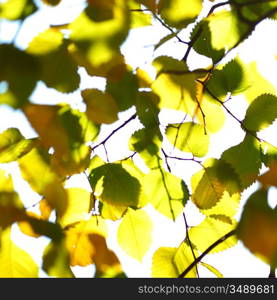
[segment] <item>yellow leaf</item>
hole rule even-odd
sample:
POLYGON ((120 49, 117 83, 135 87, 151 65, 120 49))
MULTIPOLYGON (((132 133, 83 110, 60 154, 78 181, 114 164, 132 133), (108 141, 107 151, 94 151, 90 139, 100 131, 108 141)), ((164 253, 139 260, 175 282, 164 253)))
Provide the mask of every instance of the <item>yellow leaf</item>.
POLYGON ((65 190, 67 194, 67 204, 66 209, 64 213, 58 221, 62 226, 63 227, 65 227, 73 223, 78 222, 85 219, 87 216, 90 210, 91 202, 91 193, 86 190, 79 188, 71 188, 65 190))
POLYGON ((82 96, 87 106, 86 112, 89 119, 98 124, 103 124, 101 123, 109 124, 115 122, 118 118, 117 114, 119 111, 116 103, 112 96, 109 94, 96 89, 87 89, 82 91, 82 96))
POLYGON ((151 244, 152 240, 152 222, 150 218, 146 212, 142 210, 134 210, 129 207, 127 212, 124 216, 119 226, 117 234, 117 239, 119 244, 122 248, 127 254, 141 262, 144 256, 148 250, 151 244))
POLYGON ((1 231, 1 237, 0 260, 0 277, 11 278, 34 278, 38 277, 38 267, 29 254, 14 244, 11 238, 11 233, 9 228, 5 230, 1 231))
POLYGON ((178 277, 178 272, 176 267, 173 263, 173 258, 177 250, 177 248, 169 247, 159 247, 161 248, 157 249, 153 256, 152 261, 152 277, 154 277, 159 278, 157 277, 166 278, 174 278, 178 277))
MULTIPOLYGON (((34 229, 33 227, 27 219, 26 221, 24 221, 18 222, 18 225, 21 231, 26 235, 36 238, 41 236, 41 234, 37 233, 34 229)), ((31 212, 26 212, 27 216, 29 216, 38 220, 43 220, 43 218, 35 213, 31 212)))

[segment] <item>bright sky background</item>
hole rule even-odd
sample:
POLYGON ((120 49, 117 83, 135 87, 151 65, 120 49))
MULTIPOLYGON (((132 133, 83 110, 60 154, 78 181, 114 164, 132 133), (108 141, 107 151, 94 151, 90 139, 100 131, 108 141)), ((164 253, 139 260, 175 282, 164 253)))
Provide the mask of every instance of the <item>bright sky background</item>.
MULTIPOLYGON (((177 247, 185 237, 185 227, 183 217, 178 218, 174 223, 158 213, 148 205, 146 209, 155 220, 153 236, 155 241, 145 257, 142 264, 127 256, 117 244, 116 237, 116 230, 119 223, 110 227, 111 231, 108 240, 108 244, 117 254, 128 277, 149 277, 151 273, 151 263, 152 256, 156 249, 162 246, 168 246, 177 247)), ((175 41, 168 42, 153 53, 153 47, 162 37, 170 32, 157 23, 156 26, 134 29, 123 45, 122 50, 127 62, 134 68, 139 67, 153 74, 153 69, 149 66, 154 58, 160 55, 167 55, 180 59, 184 54, 186 46, 175 41)), ((234 51, 227 58, 234 57, 238 52, 241 58, 246 61, 256 60, 260 71, 265 78, 269 80, 277 87, 277 44, 273 37, 272 33, 277 31, 277 22, 266 21, 259 25, 251 36, 238 51, 234 51)), ((239 242, 236 246, 223 252, 206 256, 203 261, 209 263, 218 269, 226 277, 268 277, 269 267, 256 258, 239 242)), ((16 45, 24 49, 36 34, 48 28, 49 24, 59 24, 72 20, 82 9, 82 0, 66 0, 54 9, 43 5, 41 10, 25 22, 16 39, 16 45)), ((70 94, 61 94, 53 89, 49 89, 41 82, 32 96, 32 101, 37 103, 54 104, 62 102, 68 102, 75 108, 82 109, 80 91, 85 88, 104 88, 104 79, 87 76, 85 69, 80 69, 80 74, 82 79, 80 89, 70 94)), ((224 150, 241 142, 244 134, 239 125, 234 119, 228 117, 224 128, 216 134, 212 135, 210 149, 207 157, 219 158, 224 150)), ((0 109, 0 132, 10 127, 18 127, 25 137, 30 138, 37 135, 29 125, 23 114, 2 105, 0 109)), ((15 187, 19 192, 23 203, 29 207, 40 200, 39 196, 31 190, 27 183, 22 180, 16 163, 0 164, 0 168, 9 171, 15 180, 15 187)), ((36 262, 41 263, 41 255, 48 242, 46 238, 33 239, 21 234, 17 226, 13 226, 14 241, 33 256, 36 262)), ((108 153, 111 161, 124 157, 125 153, 121 152, 124 144, 128 150, 127 138, 140 123, 133 121, 133 127, 127 127, 117 133, 107 144, 108 153), (121 149, 115 150, 119 144, 121 149)), ((170 161, 173 173, 183 178, 189 186, 191 175, 200 170, 198 165, 190 161, 182 162, 170 161)), ((248 104, 235 96, 228 104, 230 109, 239 119, 243 119, 248 104)), ((203 218, 195 206, 189 202, 185 211, 188 223, 191 226, 199 224, 203 218)), ((10 41, 17 29, 17 25, 12 25, 4 21, 0 21, 0 40, 10 41)), ((125 112, 120 113, 120 120, 110 126, 104 126, 99 137, 99 141, 130 116, 132 109, 125 112)), ((184 116, 181 112, 176 113, 166 110, 160 113, 160 121, 164 123, 181 121, 184 116)), ((277 146, 276 121, 272 126, 260 133, 259 136, 277 146)), ((193 68, 202 67, 210 63, 207 59, 192 52, 189 57, 189 65, 193 68)), ((75 175, 67 182, 67 187, 82 187, 90 190, 88 183, 81 175, 75 175)), ((74 267, 73 271, 77 277, 92 277, 94 269, 91 265, 85 268, 74 267)), ((252 192, 258 187, 256 183, 243 192, 241 206, 252 192)), ((277 204, 277 192, 273 187, 270 191, 270 203, 272 207, 277 204)), ((200 268, 200 277, 210 277, 214 275, 204 269, 200 268)), ((180 36, 187 41, 189 29, 180 36)), ((47 276, 42 270, 39 276, 47 276)), ((241 210, 237 214, 238 219, 240 215, 241 210)), ((103 155, 100 149, 98 154, 103 155)), ((0 89, 5 87, 0 85, 0 89)), ((136 155, 135 159, 139 162, 136 155)))

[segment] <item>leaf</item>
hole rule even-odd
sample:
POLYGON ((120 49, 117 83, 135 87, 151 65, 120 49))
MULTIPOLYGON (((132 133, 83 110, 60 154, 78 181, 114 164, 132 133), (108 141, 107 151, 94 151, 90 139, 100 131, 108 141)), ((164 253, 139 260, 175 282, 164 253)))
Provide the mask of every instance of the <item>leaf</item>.
POLYGON ((74 277, 69 265, 69 254, 65 246, 65 242, 63 238, 59 241, 54 241, 50 242, 44 251, 43 256, 43 261, 42 268, 49 276, 59 278, 70 278, 74 277))
POLYGON ((236 172, 241 184, 242 190, 248 187, 255 182, 259 173, 261 166, 261 159, 259 142, 252 136, 246 135, 243 141, 239 144, 226 150, 222 154, 221 159, 229 163, 236 172))
POLYGON ((47 203, 53 208, 57 210, 58 216, 62 216, 65 211, 67 204, 67 196, 58 176, 49 165, 49 158, 48 154, 41 150, 37 149, 34 149, 19 160, 19 165, 21 172, 22 176, 30 185, 33 190, 46 198, 47 203))
POLYGON ((80 77, 78 73, 78 67, 76 63, 73 59, 68 49, 69 43, 65 38, 64 40, 61 32, 54 28, 50 28, 45 31, 39 34, 31 41, 26 51, 34 55, 35 55, 40 65, 40 79, 45 82, 46 85, 51 88, 54 88, 60 92, 67 93, 73 92, 78 88, 80 81, 80 77))
POLYGON ((216 275, 217 278, 222 278, 224 277, 220 271, 219 271, 214 267, 206 263, 202 262, 200 262, 202 266, 203 266, 211 272, 216 275))
POLYGON ((137 95, 138 91, 138 80, 136 76, 130 70, 126 71, 122 74, 122 75, 115 79, 111 79, 107 81, 106 88, 106 92, 110 94, 114 99, 115 100, 119 110, 124 111, 131 107, 131 106, 135 104, 134 101, 137 95))
POLYGON ((224 51, 223 49, 219 50, 215 49, 212 44, 211 41, 211 34, 212 36, 211 30, 210 30, 208 21, 205 19, 196 24, 191 33, 190 39, 194 41, 193 45, 193 49, 198 53, 206 56, 211 58, 214 64, 216 64, 224 55, 224 51))
POLYGON ((138 116, 140 121, 147 129, 153 127, 158 127, 159 125, 159 120, 158 116, 159 112, 158 106, 159 100, 158 96, 151 92, 140 92, 137 94, 136 103, 135 103, 137 114, 138 116))
POLYGON ((153 65, 157 71, 157 75, 155 80, 152 84, 152 90, 160 97, 159 108, 166 108, 184 111, 193 117, 197 103, 194 99, 196 95, 196 84, 195 80, 197 77, 195 73, 188 71, 188 68, 184 62, 165 56, 160 56, 153 61, 153 65))
POLYGON ((223 101, 224 101, 227 94, 230 93, 234 95, 238 94, 247 89, 250 85, 246 69, 242 62, 237 58, 225 64, 221 70, 214 70, 210 78, 206 84, 207 88, 212 94, 214 96, 223 101))
POLYGON ((55 151, 53 156, 52 165, 56 172, 63 176, 82 172, 88 166, 90 155, 90 148, 84 144, 85 132, 81 125, 81 120, 80 116, 70 109, 69 106, 47 105, 30 104, 24 108, 24 112, 32 126, 36 130, 40 136, 42 146, 48 149, 53 147, 55 151))
MULTIPOLYGON (((190 247, 186 242, 182 242, 181 244, 176 251, 175 256, 174 254, 173 262, 176 267, 176 268, 178 271, 178 275, 180 275, 195 259, 192 253, 192 249, 190 247)), ((194 267, 191 271, 190 270, 186 276, 186 278, 193 278, 197 277, 196 267, 194 267)), ((197 251, 194 251, 196 257, 198 256, 197 253, 197 251)))
POLYGON ((59 218, 58 222, 60 223, 62 227, 65 227, 76 222, 78 222, 85 219, 90 211, 91 209, 91 193, 86 190, 79 188, 70 188, 65 190, 67 194, 67 204, 66 209, 64 213, 61 218, 59 218))
POLYGON ((29 98, 34 89, 36 85, 37 80, 39 80, 39 66, 38 62, 36 58, 25 52, 18 49, 11 45, 7 44, 0 44, 0 55, 1 67, 0 82, 6 82, 8 86, 6 90, 0 92, 0 104, 7 104, 15 108, 21 107, 29 101, 29 98))
POLYGON ((249 84, 249 88, 244 91, 243 94, 248 102, 250 103, 263 93, 271 94, 275 94, 276 90, 274 86, 267 80, 261 75, 258 69, 257 62, 254 61, 247 65, 246 68, 249 84))
MULTIPOLYGON (((105 251, 106 253, 103 252, 102 255, 106 257, 108 251, 106 244, 105 239, 107 235, 107 230, 106 225, 104 221, 101 217, 93 216, 89 220, 80 222, 78 224, 70 226, 66 231, 66 246, 69 252, 70 256, 70 265, 73 266, 79 265, 80 266, 86 266, 95 263, 95 259, 97 255, 101 265, 102 265, 101 253, 97 253, 100 251, 105 251)), ((115 254, 111 254, 111 261, 114 262, 113 255, 115 254)))
POLYGON ((230 196, 239 192, 241 188, 238 176, 234 171, 231 165, 221 160, 209 160, 205 165, 205 169, 200 171, 192 176, 191 181, 192 188, 193 192, 192 196, 192 200, 196 206, 200 209, 210 209, 216 205, 220 201, 224 195, 224 192, 228 192, 230 196))
POLYGON ((0 4, 0 17, 6 19, 13 21, 14 20, 24 19, 33 13, 37 10, 37 8, 33 2, 32 0, 7 0, 0 4))
POLYGON ((175 220, 182 211, 183 211, 185 204, 189 197, 187 188, 182 180, 170 173, 166 172, 161 169, 157 169, 149 172, 144 178, 143 185, 145 192, 154 208, 162 214, 171 219, 175 220))
POLYGON ((179 32, 178 30, 177 32, 173 32, 165 36, 155 45, 154 50, 156 50, 163 45, 168 41, 177 36, 179 32))
POLYGON ((129 13, 127 2, 123 0, 112 2, 113 19, 96 22, 93 21, 94 7, 88 6, 69 26, 70 34, 70 38, 78 48, 84 53, 86 57, 94 67, 98 67, 111 61, 113 57, 118 51, 119 47, 127 37, 130 25, 130 11, 129 13))
POLYGON ((141 189, 139 180, 132 176, 123 168, 118 164, 108 163, 104 165, 99 167, 92 170, 89 176, 89 180, 93 191, 95 190, 96 185, 101 178, 103 178, 103 189, 99 197, 102 202, 110 203, 113 205, 123 205, 135 207, 139 205, 140 189, 141 189))
POLYGON ((209 138, 208 134, 205 134, 205 129, 202 125, 191 122, 187 122, 179 124, 171 124, 167 126, 166 131, 166 135, 170 142, 176 147, 182 151, 192 153, 194 156, 201 157, 205 156, 207 154, 209 145, 209 138))
MULTIPOLYGON (((236 222, 230 218, 222 215, 212 215, 207 217, 198 225, 190 228, 189 232, 189 236, 192 243, 197 249, 203 253, 208 247, 228 233, 236 227, 236 222)), ((208 253, 215 253, 229 248, 234 246, 237 242, 236 238, 233 236, 227 239, 223 242, 218 245, 208 253)))
POLYGON ((6 163, 14 161, 20 158, 30 151, 36 144, 37 140, 35 139, 25 139, 17 128, 8 128, 7 130, 3 131, 0 135, 0 163, 6 163))
POLYGON ((130 150, 138 152, 145 162, 147 166, 151 169, 157 167, 157 161, 156 156, 159 151, 161 147, 162 139, 160 131, 158 127, 147 128, 143 128, 137 131, 133 134, 129 140, 129 148, 130 150))
POLYGON ((274 270, 277 266, 277 221, 276 208, 272 209, 268 206, 267 199, 267 190, 261 189, 252 194, 248 199, 244 207, 240 220, 237 231, 238 238, 243 242, 244 246, 250 250, 255 255, 271 266, 274 270))
POLYGON ((118 228, 117 237, 118 242, 121 247, 128 255, 141 262, 144 256, 149 249, 152 241, 152 221, 146 212, 142 210, 134 210, 129 207, 127 212, 124 216, 118 228))
POLYGON ((111 203, 100 202, 99 207, 100 214, 104 219, 108 219, 114 221, 121 219, 123 215, 126 211, 128 207, 129 206, 123 205, 123 206, 111 204, 111 203))
POLYGON ((14 244, 11 238, 11 231, 9 228, 1 231, 1 237, 0 260, 0 277, 9 278, 34 278, 38 277, 38 267, 29 254, 14 244))
POLYGON ((57 5, 62 1, 60 0, 42 0, 45 4, 53 6, 57 5))
POLYGON ((248 130, 259 131, 269 126, 277 117, 277 97, 273 95, 265 94, 263 94, 256 98, 249 106, 246 112, 245 119, 243 120, 243 124, 248 130))
POLYGON ((264 186, 266 187, 270 186, 274 186, 277 187, 277 163, 272 163, 274 164, 270 165, 269 170, 265 173, 262 175, 258 177, 258 181, 264 186))
POLYGON ((240 42, 248 36, 254 28, 252 29, 248 23, 241 22, 237 14, 234 10, 226 11, 228 10, 221 10, 214 13, 209 16, 206 20, 208 21, 211 34, 211 43, 214 50, 220 50, 224 49, 229 50, 233 48, 240 42))
POLYGON ((152 15, 148 13, 149 14, 142 12, 144 11, 132 11, 131 14, 131 28, 133 29, 152 25, 152 15))
POLYGON ((173 263, 173 258, 176 252, 177 248, 169 247, 161 247, 157 249, 152 258, 152 277, 170 278, 174 278, 178 277, 178 272, 176 267, 173 263))
POLYGON ((178 28, 183 28, 190 23, 194 21, 200 12, 202 8, 202 1, 198 0, 187 0, 189 1, 177 0, 173 1, 167 0, 160 0, 158 4, 158 12, 168 25, 178 28))
POLYGON ((103 124, 101 123, 109 124, 114 122, 119 119, 117 115, 118 111, 117 105, 112 96, 99 90, 95 89, 86 89, 81 92, 84 102, 86 103, 87 107, 86 113, 89 119, 98 124, 103 124))

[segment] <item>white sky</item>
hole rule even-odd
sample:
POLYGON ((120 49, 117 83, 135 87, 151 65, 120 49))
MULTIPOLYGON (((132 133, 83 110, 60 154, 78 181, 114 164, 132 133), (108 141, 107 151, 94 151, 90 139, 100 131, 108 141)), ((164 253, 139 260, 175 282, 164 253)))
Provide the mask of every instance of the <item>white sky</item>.
MULTIPOLYGON (((153 234, 154 240, 153 245, 145 257, 142 264, 126 255, 117 244, 116 237, 116 230, 119 222, 111 227, 108 243, 111 249, 115 251, 122 263, 123 267, 129 277, 149 277, 151 273, 151 261, 153 253, 158 247, 165 246, 178 247, 185 235, 185 227, 182 215, 175 223, 158 213, 150 207, 146 207, 155 221, 153 234)), ((140 67, 151 72, 149 65, 154 58, 160 55, 169 55, 178 59, 184 55, 185 45, 172 41, 165 44, 153 53, 153 45, 169 32, 161 25, 133 30, 123 46, 122 50, 127 62, 135 68, 140 67)), ((239 53, 242 59, 248 61, 257 60, 260 72, 277 87, 277 61, 273 59, 277 53, 277 43, 272 37, 272 32, 277 32, 277 22, 266 21, 259 25, 252 36, 239 49, 239 53)), ((206 256, 203 261, 209 263, 220 270, 225 277, 267 277, 269 272, 269 267, 256 258, 239 242, 236 246, 223 252, 206 256)), ((25 48, 33 36, 47 28, 49 24, 54 24, 66 22, 78 15, 82 8, 79 4, 82 0, 67 0, 55 8, 45 7, 34 16, 26 21, 15 43, 20 47, 25 48), (64 8, 68 9, 69 13, 65 14, 64 8)), ((244 134, 239 125, 233 118, 228 118, 223 130, 212 136, 208 157, 219 157, 224 150, 241 142, 244 134)), ((48 89, 41 82, 32 97, 33 102, 53 104, 61 102, 68 102, 77 108, 81 101, 80 90, 68 95, 59 93, 53 89, 48 89)), ((27 138, 37 136, 22 114, 5 106, 0 106, 0 132, 10 127, 18 127, 27 138)), ((36 239, 22 236, 15 225, 13 233, 15 241, 19 246, 31 253, 37 262, 41 264, 41 254, 48 241, 44 238, 40 238, 40 243, 36 239)), ((25 205, 30 206, 40 199, 20 177, 20 173, 15 163, 0 165, 0 168, 8 170, 16 178, 15 184, 25 205)), ((131 127, 120 131, 107 143, 110 161, 122 158, 122 145, 128 149, 126 136, 130 135, 135 128, 131 127), (119 143, 121 147, 118 152, 114 150, 119 143), (114 149, 109 152, 109 148, 114 149)), ((192 162, 172 162, 172 167, 174 174, 181 176, 189 186, 191 175, 199 170, 199 166, 192 162)), ((105 80, 88 76, 84 70, 80 70, 82 79, 81 89, 94 87, 103 88, 105 80)), ((204 218, 191 202, 186 208, 186 216, 190 226, 196 225, 204 218)), ((262 132, 259 136, 277 146, 276 121, 272 126, 262 132)), ((235 98, 229 102, 230 109, 238 118, 243 119, 247 107, 246 102, 238 101, 239 105, 233 105, 235 98)), ((8 41, 16 30, 16 26, 1 22, 0 27, 0 40, 6 39, 8 41)), ((196 68, 208 63, 206 59, 192 52, 189 57, 190 66, 196 68)), ((72 177, 67 186, 76 186, 91 189, 80 174, 72 177)), ((160 114, 161 121, 168 122, 184 118, 182 113, 175 114, 165 111, 160 114)), ((74 272, 77 277, 90 277, 94 267, 90 266, 85 268, 73 267, 74 272)), ((120 113, 121 120, 110 126, 106 126, 99 137, 105 137, 111 128, 115 128, 130 115, 130 111, 120 113)), ((258 187, 256 183, 243 193, 241 204, 243 204, 249 195, 258 187)), ((270 205, 276 205, 276 190, 271 189, 270 205)), ((207 277, 214 276, 209 272, 200 268, 200 276, 207 277)), ((186 31, 181 36, 188 40, 186 31)), ((41 276, 47 276, 41 271, 41 276)), ((229 56, 235 56, 235 52, 229 56)))

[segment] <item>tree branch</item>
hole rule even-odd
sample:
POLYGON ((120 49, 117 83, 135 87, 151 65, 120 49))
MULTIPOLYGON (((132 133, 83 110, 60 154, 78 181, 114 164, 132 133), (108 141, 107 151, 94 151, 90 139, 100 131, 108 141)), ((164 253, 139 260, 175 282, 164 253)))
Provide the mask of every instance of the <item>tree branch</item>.
POLYGON ((231 231, 219 239, 211 245, 198 257, 178 276, 178 278, 182 278, 186 276, 191 269, 198 263, 212 250, 217 246, 223 242, 230 237, 234 235, 235 235, 236 231, 237 230, 233 230, 231 231))

